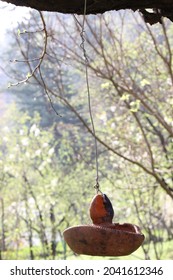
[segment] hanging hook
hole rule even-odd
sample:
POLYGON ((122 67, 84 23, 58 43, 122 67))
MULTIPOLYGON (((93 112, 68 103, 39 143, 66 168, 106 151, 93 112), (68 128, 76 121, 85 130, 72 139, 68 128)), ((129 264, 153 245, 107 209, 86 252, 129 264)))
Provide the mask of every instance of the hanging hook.
POLYGON ((98 177, 96 180, 96 185, 94 187, 96 190, 97 195, 99 193, 103 194, 101 190, 100 191, 100 186, 98 181, 98 177))

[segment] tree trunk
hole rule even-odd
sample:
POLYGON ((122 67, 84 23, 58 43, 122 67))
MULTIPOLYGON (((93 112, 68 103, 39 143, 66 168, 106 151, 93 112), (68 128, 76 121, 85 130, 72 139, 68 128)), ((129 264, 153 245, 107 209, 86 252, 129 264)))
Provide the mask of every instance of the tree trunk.
POLYGON ((56 248, 57 244, 56 239, 56 234, 55 219, 54 207, 55 206, 51 205, 50 210, 50 214, 51 230, 51 247, 52 259, 55 259, 56 255, 56 248))
MULTIPOLYGON (((162 9, 163 13, 171 14, 171 8, 173 12, 173 0, 143 0, 139 1, 135 0, 113 0, 109 1, 105 0, 87 0, 87 13, 92 14, 103 13, 103 12, 111 10, 130 9, 134 10, 150 8, 157 9, 162 9)), ((43 0, 6 0, 0 0, 3 2, 7 2, 13 4, 17 6, 25 6, 33 8, 44 11, 54 11, 64 13, 70 13, 83 14, 84 10, 84 6, 85 0, 51 0, 47 1, 43 0)))
POLYGON ((4 201, 3 198, 0 197, 1 207, 1 233, 2 231, 1 236, 1 244, 0 248, 1 246, 1 251, 4 252, 2 251, 6 251, 5 236, 5 227, 4 223, 5 217, 4 205, 4 201))

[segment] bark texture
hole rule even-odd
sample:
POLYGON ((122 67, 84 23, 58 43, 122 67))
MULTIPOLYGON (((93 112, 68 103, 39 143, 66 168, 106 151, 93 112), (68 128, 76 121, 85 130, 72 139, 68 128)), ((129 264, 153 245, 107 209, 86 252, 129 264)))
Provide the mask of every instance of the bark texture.
MULTIPOLYGON (((107 11, 114 10, 127 9, 131 9, 135 11, 138 10, 143 14, 144 20, 152 25, 158 22, 162 23, 162 17, 166 17, 173 21, 173 0, 140 0, 142 1, 136 0, 87 0, 87 5, 86 14, 94 14, 103 13, 107 11), (153 9, 153 12, 146 11, 147 8, 153 9)), ((64 13, 68 13, 83 14, 84 12, 84 6, 85 0, 48 0, 50 1, 42 0, 2 0, 0 1, 13 4, 17 6, 24 6, 33 8, 42 11, 48 11, 64 13)))
MULTIPOLYGON (((102 13, 106 11, 112 10, 127 9, 133 9, 133 10, 150 8, 168 10, 173 10, 173 1, 171 0, 140 0, 142 1, 136 0, 87 0, 87 13, 95 14, 98 13, 102 13)), ((11 3, 17 6, 25 6, 37 9, 38 10, 62 12, 63 13, 72 13, 83 14, 84 2, 86 1, 82 0, 48 0, 50 1, 42 0, 0 0, 3 2, 11 3)))

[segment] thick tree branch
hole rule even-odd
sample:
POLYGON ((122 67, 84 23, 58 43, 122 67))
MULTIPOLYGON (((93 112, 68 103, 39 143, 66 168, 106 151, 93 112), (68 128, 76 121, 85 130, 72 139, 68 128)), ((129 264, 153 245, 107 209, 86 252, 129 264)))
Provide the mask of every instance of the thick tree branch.
MULTIPOLYGON (((150 19, 151 24, 160 21, 158 13, 149 13, 144 10, 148 8, 153 8, 155 12, 158 8, 162 15, 167 17, 171 19, 173 12, 173 4, 172 0, 160 0, 158 1, 154 0, 148 1, 150 0, 143 0, 139 1, 135 0, 113 0, 109 1, 105 0, 87 0, 87 14, 91 14, 104 13, 105 11, 125 9, 129 9, 136 10, 140 9, 146 18, 146 20, 150 19), (146 15, 147 12, 147 17, 146 15)), ((38 1, 38 0, 0 0, 3 2, 7 2, 13 4, 17 6, 24 6, 33 8, 42 11, 52 11, 64 13, 70 13, 83 14, 84 6, 84 0, 54 0, 56 1, 51 0, 47 1, 43 0, 38 1)))

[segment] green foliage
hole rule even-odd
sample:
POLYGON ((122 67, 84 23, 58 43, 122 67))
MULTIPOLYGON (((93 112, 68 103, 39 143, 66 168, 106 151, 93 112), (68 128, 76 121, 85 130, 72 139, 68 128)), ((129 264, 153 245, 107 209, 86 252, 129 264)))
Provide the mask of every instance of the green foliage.
MULTIPOLYGON (((47 54, 42 63, 41 67, 43 82, 38 72, 30 78, 32 72, 27 63, 13 65, 13 72, 17 74, 17 82, 29 78, 29 86, 23 85, 14 88, 10 80, 10 91, 13 87, 17 108, 10 108, 4 115, 1 124, 1 150, 0 154, 1 192, 5 207, 5 238, 7 251, 3 250, 3 258, 41 258, 73 259, 77 257, 66 247, 61 233, 66 227, 78 224, 90 223, 88 216, 88 209, 91 199, 95 182, 95 150, 93 136, 89 133, 91 125, 89 117, 85 70, 79 51, 81 42, 78 26, 71 18, 51 15, 51 19, 45 18, 47 24, 48 40, 47 54), (63 117, 57 116, 50 105, 50 99, 56 111, 63 117), (52 248, 52 244, 56 244, 56 253, 52 248), (55 22, 59 26, 58 30, 54 29, 55 22)), ((112 14, 101 17, 93 17, 86 22, 86 38, 85 45, 89 61, 88 69, 94 121, 98 138, 99 162, 99 175, 102 191, 108 194, 113 203, 115 211, 115 222, 128 222, 140 225, 146 237, 144 244, 134 255, 126 258, 156 259, 171 258, 170 246, 172 246, 172 198, 173 179, 172 166, 173 153, 172 136, 172 88, 173 82, 171 53, 172 55, 172 26, 167 22, 163 25, 150 28, 142 23, 138 17, 134 20, 128 13, 125 26, 122 14, 112 14)), ((19 27, 17 42, 22 51, 16 53, 21 59, 28 58, 32 69, 36 66, 36 61, 32 61, 33 56, 39 59, 44 40, 43 32, 23 32, 19 30, 28 30, 30 26, 41 31, 41 20, 34 15, 28 23, 19 27)))
MULTIPOLYGON (((40 118, 37 113, 32 119, 25 114, 17 112, 15 108, 8 110, 14 116, 13 120, 9 119, 8 111, 1 124, 1 135, 3 135, 1 146, 1 172, 2 176, 1 183, 1 194, 3 198, 5 207, 5 227, 8 251, 17 248, 16 250, 23 250, 23 246, 27 246, 27 241, 29 237, 27 232, 28 222, 32 224, 31 228, 33 232, 33 243, 41 242, 43 247, 46 247, 40 235, 44 234, 50 244, 51 240, 51 227, 53 226, 50 219, 50 208, 54 208, 56 235, 55 240, 58 244, 62 237, 62 230, 69 224, 77 221, 75 216, 75 221, 73 217, 74 213, 79 217, 81 223, 85 220, 85 213, 80 211, 82 201, 80 197, 84 197, 86 204, 87 194, 87 189, 79 191, 80 183, 74 178, 74 174, 64 176, 66 172, 66 168, 62 159, 67 157, 66 147, 66 143, 55 141, 52 127, 49 131, 45 131, 39 126, 40 118), (55 151, 60 144, 60 151, 55 151), (9 126, 3 124, 8 122, 9 126)), ((42 255, 47 254, 51 256, 51 251, 48 246, 47 253, 43 251, 42 255)), ((74 172, 78 173, 78 163, 74 168, 74 172)), ((13 255, 5 254, 4 256, 11 258, 13 255)), ((83 178, 87 177, 84 173, 83 178)), ((19 252, 19 259, 21 253, 19 252)))

